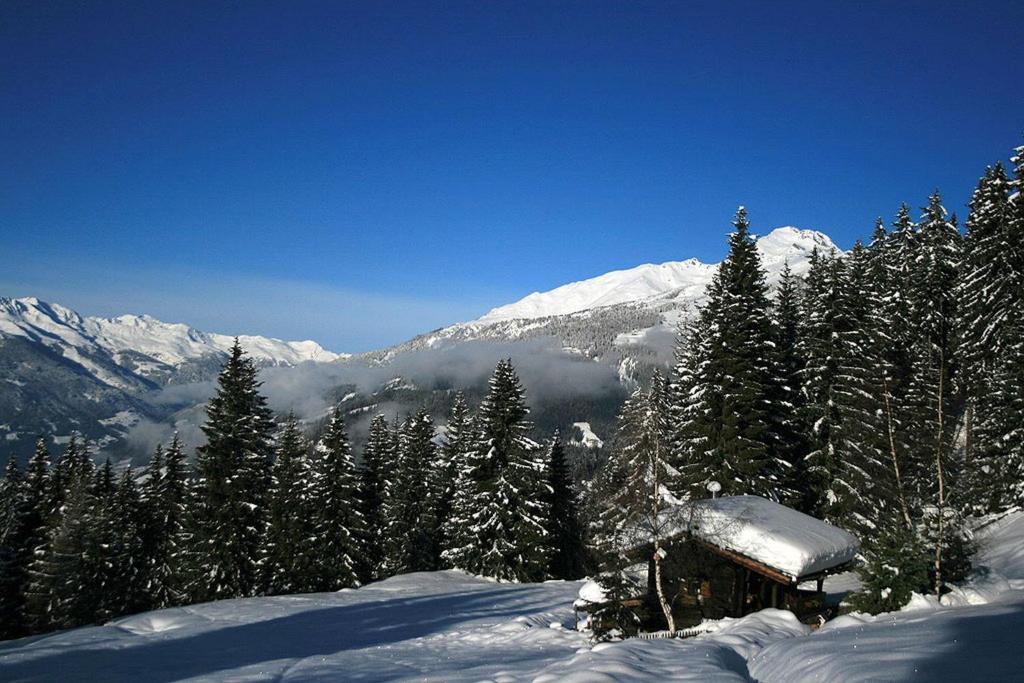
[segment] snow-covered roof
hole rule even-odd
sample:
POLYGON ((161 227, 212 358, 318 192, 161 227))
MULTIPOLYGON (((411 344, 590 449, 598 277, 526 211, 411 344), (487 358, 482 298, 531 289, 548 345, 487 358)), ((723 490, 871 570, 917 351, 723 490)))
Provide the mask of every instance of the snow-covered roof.
POLYGON ((859 540, 848 532, 823 521, 762 497, 746 495, 697 501, 681 505, 674 530, 665 536, 676 535, 688 528, 694 536, 714 546, 743 556, 777 571, 795 580, 842 565, 853 560, 859 549, 859 540))

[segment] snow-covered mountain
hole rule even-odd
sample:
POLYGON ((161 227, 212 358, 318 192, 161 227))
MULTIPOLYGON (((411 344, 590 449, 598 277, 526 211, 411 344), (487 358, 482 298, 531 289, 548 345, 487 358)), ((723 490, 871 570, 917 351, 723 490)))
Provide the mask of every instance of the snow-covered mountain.
MULTIPOLYGON (((516 302, 495 308, 477 320, 459 323, 419 336, 394 347, 356 357, 329 352, 314 341, 292 342, 253 336, 240 336, 241 345, 264 367, 301 366, 284 384, 302 387, 301 391, 353 396, 354 384, 380 372, 382 381, 402 375, 401 386, 361 387, 364 394, 353 400, 353 420, 367 418, 385 404, 395 416, 424 404, 446 405, 446 398, 432 394, 454 388, 480 392, 497 357, 513 356, 535 399, 544 402, 536 417, 538 430, 573 433, 568 445, 599 450, 601 439, 614 432, 614 416, 628 388, 671 360, 678 323, 696 311, 717 266, 690 259, 617 271, 530 295, 516 302), (413 378, 418 389, 404 389, 413 378)), ((133 429, 152 423, 196 426, 210 386, 234 340, 231 336, 204 332, 181 323, 166 323, 146 315, 124 315, 113 318, 85 317, 66 307, 29 298, 0 298, 0 457, 12 452, 26 456, 37 433, 48 433, 58 441, 77 430, 113 453, 126 444, 133 429)), ((811 251, 837 248, 825 234, 784 226, 760 238, 757 244, 770 284, 775 284, 786 262, 796 274, 806 273, 811 251)), ((151 446, 135 436, 133 458, 151 446)), ((293 404, 282 401, 277 407, 287 410, 293 404)))
MULTIPOLYGON (((417 337, 391 348, 365 355, 371 362, 386 363, 405 352, 443 347, 474 340, 509 341, 553 337, 569 352, 616 366, 623 379, 645 374, 642 366, 665 361, 679 322, 695 311, 703 301, 705 289, 718 266, 693 259, 655 264, 647 264, 564 285, 546 292, 535 292, 516 302, 494 308, 477 320, 455 324, 417 337)), ((839 250, 830 238, 821 232, 787 226, 776 229, 757 239, 757 245, 770 287, 776 284, 787 263, 795 275, 806 274, 812 252, 839 250)))
MULTIPOLYGON (((233 346, 234 336, 206 333, 182 323, 166 323, 147 315, 124 315, 112 318, 84 317, 64 306, 31 298, 0 298, 0 337, 20 337, 56 349, 66 358, 81 365, 112 386, 127 389, 131 383, 94 360, 96 353, 105 353, 119 366, 137 375, 160 383, 169 373, 187 364, 212 358, 221 359, 233 346)), ((242 347, 262 365, 296 365, 306 361, 331 362, 344 356, 326 350, 314 341, 295 342, 257 336, 238 336, 242 347)))
MULTIPOLYGON (((84 317, 66 307, 32 298, 0 298, 0 442, 2 458, 10 453, 28 454, 37 435, 46 433, 59 443, 76 430, 103 448, 117 452, 132 428, 143 423, 164 423, 176 410, 190 407, 204 395, 201 391, 182 393, 180 398, 169 400, 160 396, 160 388, 213 380, 233 343, 233 336, 202 332, 184 324, 165 323, 149 316, 124 315, 114 318, 84 317)), ((255 336, 239 336, 240 343, 262 367, 297 366, 308 361, 327 362, 346 357, 327 351, 313 341, 291 342, 255 336)), ((139 442, 138 447, 147 450, 151 444, 139 442)))
MULTIPOLYGON (((654 301, 668 297, 696 301, 701 298, 716 269, 716 264, 706 264, 694 259, 656 264, 645 264, 630 269, 615 271, 589 279, 564 285, 543 293, 535 292, 516 302, 493 309, 477 320, 478 324, 514 319, 531 319, 570 314, 590 309, 618 304, 654 301)), ((831 240, 822 233, 790 227, 782 227, 757 240, 757 247, 771 282, 776 281, 786 262, 798 274, 805 272, 812 251, 816 248, 823 251, 837 249, 831 240)))

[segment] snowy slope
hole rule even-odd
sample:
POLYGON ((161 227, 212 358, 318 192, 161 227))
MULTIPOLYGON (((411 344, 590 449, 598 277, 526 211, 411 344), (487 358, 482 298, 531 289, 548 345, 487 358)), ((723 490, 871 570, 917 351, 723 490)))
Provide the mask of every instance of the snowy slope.
MULTIPOLYGON (((234 342, 231 336, 205 333, 184 324, 165 323, 149 316, 124 315, 113 318, 84 317, 69 308, 31 298, 13 299, 0 297, 0 336, 18 336, 61 349, 64 355, 77 361, 80 350, 98 350, 108 353, 121 365, 125 354, 141 354, 158 363, 173 367, 207 356, 226 353, 234 342)), ((256 336, 240 336, 239 340, 245 350, 257 360, 274 365, 294 365, 307 361, 330 362, 342 356, 326 350, 314 341, 291 342, 256 336)))
MULTIPOLYGON (((668 296, 695 301, 701 297, 717 266, 691 259, 683 261, 641 265, 627 270, 615 271, 590 279, 565 285, 543 293, 535 292, 516 302, 492 309, 475 322, 483 323, 514 319, 527 319, 568 314, 589 309, 617 304, 641 302, 668 296)), ((787 262, 796 273, 804 274, 813 248, 825 251, 838 249, 833 242, 823 233, 789 227, 781 227, 758 239, 757 246, 770 281, 775 280, 787 262)))
POLYGON ((56 681, 72 673, 76 680, 116 682, 149 681, 347 681, 424 680, 445 681, 519 680, 524 672, 537 670, 569 655, 587 644, 583 635, 573 631, 574 619, 570 604, 579 584, 558 582, 524 586, 492 583, 454 571, 403 575, 361 589, 300 596, 230 600, 121 618, 110 624, 0 644, 0 681, 56 681))
POLYGON ((789 612, 769 609, 735 620, 723 620, 713 632, 690 639, 632 640, 596 645, 571 628, 575 618, 570 605, 581 583, 500 584, 449 571, 398 576, 357 590, 284 597, 231 600, 129 616, 105 625, 0 643, 0 680, 9 681, 218 681, 270 681, 288 683, 322 681, 521 681, 580 683, 622 681, 749 681, 799 683, 806 681, 1019 681, 1024 662, 1019 636, 1024 627, 1024 514, 1019 513, 984 530, 981 562, 1006 573, 1004 579, 975 582, 941 606, 923 599, 906 611, 872 617, 845 615, 812 633, 789 612))

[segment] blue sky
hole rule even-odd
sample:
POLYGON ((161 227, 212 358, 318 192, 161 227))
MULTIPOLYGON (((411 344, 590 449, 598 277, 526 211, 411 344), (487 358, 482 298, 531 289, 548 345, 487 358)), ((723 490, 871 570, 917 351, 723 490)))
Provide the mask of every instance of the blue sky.
POLYGON ((689 258, 719 260, 735 206, 745 204, 760 231, 786 224, 823 230, 844 246, 869 233, 875 215, 891 216, 901 200, 920 207, 934 187, 944 191, 948 208, 961 212, 982 169, 1021 143, 1024 2, 865 2, 808 3, 536 2, 47 3, 8 0, 0 5, 0 245, 0 295, 48 297, 92 315, 143 312, 215 331, 316 339, 334 350, 362 350, 390 344, 542 289, 640 263, 689 258))

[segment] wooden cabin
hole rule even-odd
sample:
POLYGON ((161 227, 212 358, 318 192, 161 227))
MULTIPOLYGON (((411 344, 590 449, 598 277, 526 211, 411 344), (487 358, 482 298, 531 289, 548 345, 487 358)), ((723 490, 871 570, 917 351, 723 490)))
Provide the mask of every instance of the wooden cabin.
MULTIPOLYGON (((849 570, 860 547, 855 536, 830 524, 764 498, 753 496, 734 496, 681 504, 665 512, 659 534, 661 539, 663 588, 671 604, 677 628, 683 629, 710 619, 742 616, 769 607, 789 610, 809 624, 830 616, 822 586, 825 576, 849 570)), ((664 630, 665 620, 656 594, 653 546, 648 532, 646 541, 629 548, 627 553, 639 562, 633 568, 634 575, 646 574, 646 582, 638 579, 639 591, 629 604, 641 620, 641 630, 664 630)), ((576 604, 589 612, 598 603, 582 600, 576 604)), ((585 587, 580 596, 597 594, 585 587)))

